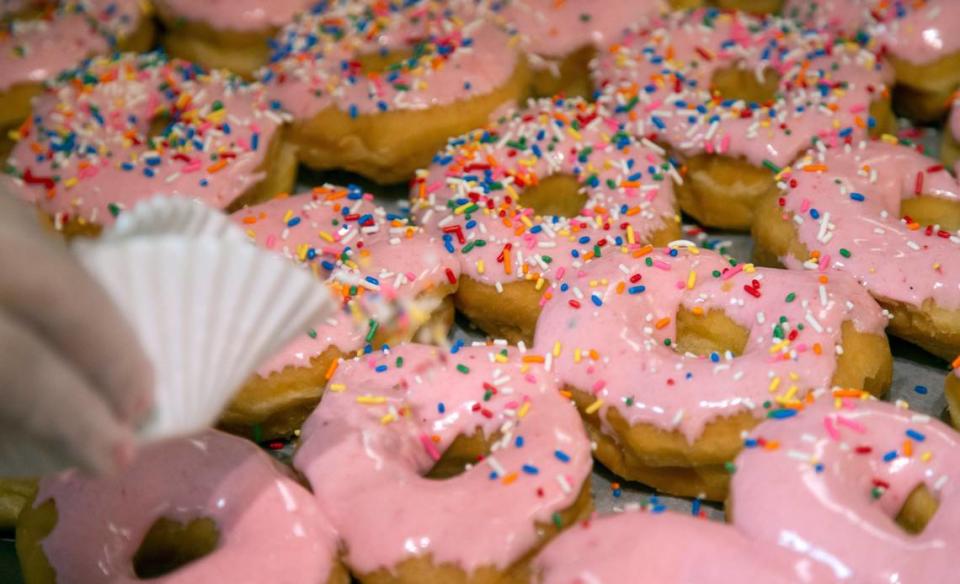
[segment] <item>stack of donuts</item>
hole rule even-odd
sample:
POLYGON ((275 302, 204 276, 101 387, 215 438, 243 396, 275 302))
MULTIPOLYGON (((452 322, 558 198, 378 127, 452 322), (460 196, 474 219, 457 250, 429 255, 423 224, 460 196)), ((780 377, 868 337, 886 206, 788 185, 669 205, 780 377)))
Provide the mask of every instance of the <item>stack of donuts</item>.
POLYGON ((340 301, 334 314, 310 327, 245 381, 214 430, 146 447, 119 477, 89 477, 78 472, 0 481, 0 527, 12 528, 25 584, 80 582, 499 583, 899 582, 950 582, 960 538, 960 435, 960 405, 960 7, 952 0, 640 0, 241 0, 0 0, 0 117, 3 189, 37 207, 37 220, 65 239, 94 238, 140 201, 159 194, 196 199, 227 214, 258 245, 307 270, 340 301), (947 410, 918 412, 885 396, 904 374, 887 335, 942 369, 947 410), (597 511, 591 480, 599 472, 616 486, 655 494, 649 504, 597 511), (750 234, 752 257, 732 257, 703 234, 713 229, 750 234), (725 511, 726 523, 707 518, 707 506, 725 511), (662 496, 693 513, 666 511, 662 496))

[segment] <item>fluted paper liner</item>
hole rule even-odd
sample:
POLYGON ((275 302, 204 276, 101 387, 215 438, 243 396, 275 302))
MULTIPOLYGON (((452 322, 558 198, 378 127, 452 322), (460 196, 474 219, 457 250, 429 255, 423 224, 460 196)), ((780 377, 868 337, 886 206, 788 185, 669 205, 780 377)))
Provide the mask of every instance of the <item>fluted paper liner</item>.
POLYGON ((310 324, 326 316, 332 301, 327 291, 312 275, 276 254, 255 247, 236 226, 218 212, 186 199, 153 199, 135 209, 100 240, 75 248, 82 262, 102 284, 133 326, 154 367, 155 407, 148 423, 140 430, 143 440, 155 440, 194 433, 212 424, 240 386, 252 372, 310 324))

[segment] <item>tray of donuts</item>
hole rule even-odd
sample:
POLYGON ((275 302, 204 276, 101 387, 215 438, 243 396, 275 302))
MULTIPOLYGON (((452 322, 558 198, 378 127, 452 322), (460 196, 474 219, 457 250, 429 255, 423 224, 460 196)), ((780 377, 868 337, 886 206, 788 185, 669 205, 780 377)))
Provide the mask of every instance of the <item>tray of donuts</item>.
POLYGON ((57 582, 528 583, 721 582, 949 582, 959 458, 951 414, 959 418, 960 358, 960 8, 951 0, 668 0, 324 0, 238 1, 0 0, 0 115, 3 189, 36 207, 40 222, 65 239, 128 315, 157 371, 157 405, 134 462, 115 477, 91 477, 77 471, 0 480, 0 580, 30 584, 57 582))

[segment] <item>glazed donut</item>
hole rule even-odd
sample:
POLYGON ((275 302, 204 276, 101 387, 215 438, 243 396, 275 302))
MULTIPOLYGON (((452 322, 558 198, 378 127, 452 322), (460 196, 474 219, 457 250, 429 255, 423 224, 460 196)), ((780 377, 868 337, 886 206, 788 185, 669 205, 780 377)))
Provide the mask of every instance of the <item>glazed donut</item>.
POLYGON ((627 582, 647 582, 661 584, 702 584, 740 582, 761 582, 765 584, 803 583, 825 581, 825 571, 810 571, 817 565, 771 546, 753 542, 731 527, 707 520, 699 520, 669 512, 649 512, 630 510, 614 515, 587 520, 567 530, 544 548, 533 562, 533 584, 621 584, 627 582))
POLYGON ((800 411, 789 410, 789 419, 775 419, 760 425, 745 440, 746 447, 737 459, 728 507, 734 526, 754 540, 778 546, 830 569, 832 580, 869 583, 950 581, 955 575, 960 509, 953 501, 960 487, 960 441, 955 431, 926 415, 915 414, 887 403, 875 401, 855 390, 840 390, 824 395, 800 411))
POLYGON ((761 203, 754 226, 755 254, 760 263, 821 272, 842 271, 854 276, 892 315, 889 331, 949 360, 960 352, 960 236, 950 231, 960 229, 960 184, 939 162, 894 142, 860 142, 833 149, 815 150, 779 175, 781 191, 761 203))
POLYGON ((42 91, 43 83, 55 79, 60 73, 80 65, 85 58, 118 50, 145 51, 151 46, 154 30, 143 3, 137 0, 65 0, 43 3, 21 0, 3 3, 2 14, 5 21, 0 29, 0 157, 5 158, 13 145, 8 135, 30 116, 32 99, 42 91))
POLYGON ((640 481, 669 494, 719 500, 725 497, 729 475, 724 465, 741 449, 741 433, 757 424, 778 404, 794 408, 810 390, 822 387, 863 387, 882 395, 892 380, 892 357, 883 331, 886 321, 880 308, 854 280, 839 273, 829 276, 741 265, 686 242, 666 250, 639 246, 632 252, 595 261, 568 277, 545 307, 537 327, 535 353, 552 357, 552 370, 572 393, 596 447, 593 453, 600 462, 622 478, 640 481))
POLYGON ((804 30, 792 21, 776 18, 756 19, 744 14, 699 10, 690 13, 670 15, 623 37, 595 62, 593 77, 616 113, 629 121, 629 130, 664 144, 684 166, 684 182, 675 189, 681 208, 701 223, 713 227, 749 230, 756 205, 761 197, 775 188, 773 176, 816 141, 834 142, 892 125, 885 82, 891 75, 878 62, 875 54, 851 42, 840 42, 832 33, 804 30))
POLYGON ((347 584, 348 578, 337 558, 337 539, 309 492, 289 477, 267 454, 248 441, 211 431, 197 437, 149 445, 120 476, 92 480, 72 471, 42 480, 35 503, 25 509, 18 522, 16 546, 26 584, 44 584, 67 581, 87 584, 153 582, 160 584, 218 582, 263 582, 347 584))
POLYGON ((588 98, 593 94, 588 65, 595 56, 597 47, 604 47, 615 40, 631 24, 659 14, 665 3, 660 0, 607 0, 599 2, 588 0, 489 0, 487 6, 492 18, 518 37, 533 68, 532 86, 534 96, 548 97, 560 94, 588 98))
POLYGON ((810 26, 835 28, 849 35, 857 33, 864 37, 871 37, 883 50, 886 59, 895 69, 897 85, 894 94, 894 101, 898 113, 920 122, 931 122, 940 118, 947 109, 950 95, 960 86, 960 39, 956 38, 960 26, 960 14, 952 0, 925 0, 921 2, 874 0, 786 0, 784 13, 810 26))
POLYGON ((345 563, 360 583, 499 583, 524 570, 531 553, 558 531, 590 513, 590 446, 573 406, 558 393, 556 384, 538 361, 507 346, 464 347, 459 343, 449 350, 419 345, 404 345, 341 364, 318 408, 306 423, 293 465, 308 478, 321 507, 341 537, 345 563))
POLYGON ((550 285, 591 258, 604 255, 620 246, 649 241, 662 245, 680 237, 679 222, 673 196, 673 181, 679 178, 675 169, 662 157, 663 151, 651 142, 633 140, 604 109, 581 100, 537 100, 493 126, 452 140, 427 171, 419 172, 412 187, 413 211, 424 228, 447 241, 449 251, 460 258, 464 275, 455 300, 457 308, 488 334, 515 342, 532 340, 543 297, 549 296, 550 285))
POLYGON ((239 2, 232 0, 156 0, 157 13, 167 29, 163 41, 168 52, 173 56, 197 63, 207 68, 224 68, 250 78, 257 69, 269 63, 270 42, 281 27, 292 21, 295 15, 311 7, 317 0, 243 0, 239 2))
POLYGON ((406 217, 388 213, 358 188, 327 185, 313 190, 311 194, 278 199, 240 211, 232 216, 256 244, 279 253, 315 272, 342 301, 343 310, 312 327, 264 365, 244 386, 221 417, 220 427, 258 441, 294 433, 316 406, 326 382, 333 373, 340 358, 364 349, 411 339, 434 318, 443 339, 453 319, 452 292, 456 289, 460 272, 457 261, 444 252, 442 243, 412 226, 406 217))
POLYGON ((951 364, 952 371, 947 378, 945 388, 945 394, 947 401, 949 414, 954 427, 960 429, 960 357, 956 357, 951 364))
POLYGON ((290 190, 296 171, 296 159, 280 137, 281 120, 264 99, 261 89, 219 72, 205 73, 191 64, 154 53, 124 54, 92 59, 81 68, 61 76, 50 92, 35 101, 33 117, 19 129, 19 140, 5 168, 12 192, 31 202, 52 219, 56 227, 69 235, 94 235, 124 209, 159 192, 192 196, 216 208, 232 209, 290 190))
POLYGON ((508 34, 473 14, 468 1, 411 0, 365 1, 337 0, 321 10, 305 13, 278 34, 271 66, 259 74, 273 96, 292 116, 291 142, 298 147, 301 161, 316 169, 339 168, 358 173, 381 184, 408 181, 417 169, 426 166, 448 138, 484 125, 495 111, 524 99, 529 78, 526 63, 510 44, 508 34))
POLYGON ((944 128, 941 149, 941 155, 945 163, 949 166, 953 166, 957 175, 960 176, 960 93, 954 100, 948 125, 944 128))

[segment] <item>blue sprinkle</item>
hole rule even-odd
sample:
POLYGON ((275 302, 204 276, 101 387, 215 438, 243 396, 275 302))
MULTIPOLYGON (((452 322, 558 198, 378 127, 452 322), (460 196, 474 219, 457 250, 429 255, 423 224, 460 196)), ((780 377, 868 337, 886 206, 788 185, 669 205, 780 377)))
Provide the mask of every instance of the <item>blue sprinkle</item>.
POLYGON ((601 298, 597 295, 592 293, 591 297, 592 303, 598 307, 601 307, 603 303, 602 302, 601 298))
POLYGON ((795 416, 797 412, 793 409, 784 408, 784 409, 773 410, 768 413, 768 417, 776 419, 785 419, 790 418, 795 416))
POLYGON ((699 516, 700 511, 701 507, 701 499, 693 499, 691 507, 691 514, 694 516, 699 516))
POLYGON ((539 469, 532 465, 526 464, 522 466, 522 471, 527 474, 533 475, 537 475, 539 473, 539 469))
POLYGON ((865 199, 864 195, 860 193, 853 192, 851 193, 850 194, 850 198, 855 201, 860 202, 864 201, 865 199))
POLYGON ((928 392, 928 388, 925 386, 921 385, 917 385, 914 389, 915 392, 922 395, 926 395, 928 392))
POLYGON ((918 442, 923 442, 925 439, 925 435, 912 429, 908 429, 905 434, 910 438, 918 442))
POLYGON ((883 459, 884 462, 889 462, 897 458, 897 454, 896 451, 891 451, 884 454, 883 459))
POLYGON ((565 463, 570 461, 570 456, 561 450, 556 450, 554 454, 557 459, 565 463))
POLYGON ((524 438, 521 436, 517 436, 515 440, 515 446, 518 448, 522 448, 524 445, 524 438))
POLYGON ((446 410, 445 405, 443 402, 439 402, 437 406, 438 413, 443 414, 444 414, 446 410))
POLYGON ((643 285, 637 285, 629 288, 628 289, 628 293, 631 294, 637 294, 641 293, 645 291, 645 286, 643 285))
POLYGON ((376 372, 381 373, 387 371, 388 367, 388 366, 384 364, 380 364, 382 365, 379 365, 375 368, 376 372))
POLYGON ((753 448, 757 447, 758 443, 757 439, 749 438, 744 441, 744 447, 747 448, 753 448))

